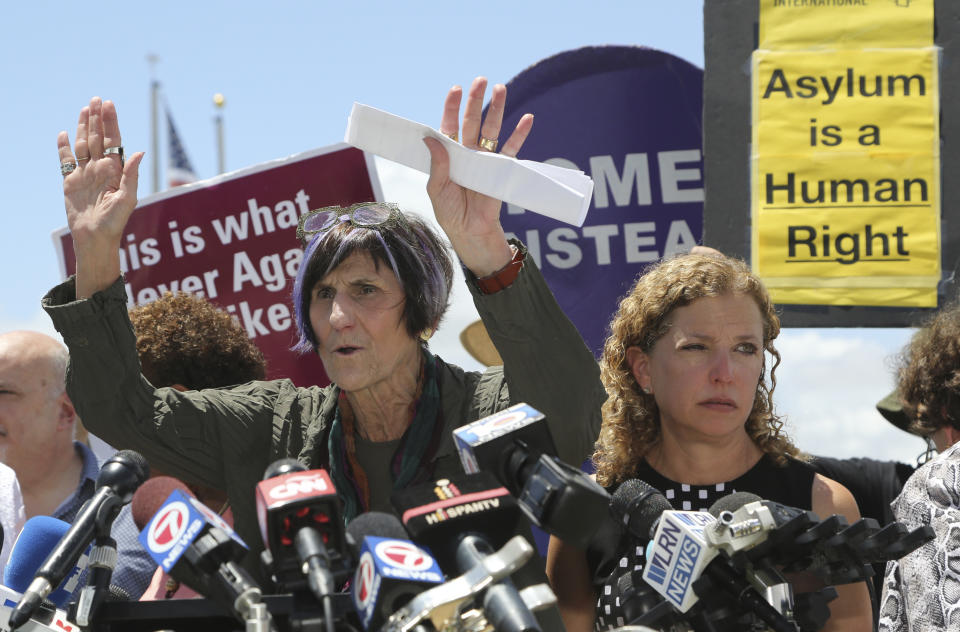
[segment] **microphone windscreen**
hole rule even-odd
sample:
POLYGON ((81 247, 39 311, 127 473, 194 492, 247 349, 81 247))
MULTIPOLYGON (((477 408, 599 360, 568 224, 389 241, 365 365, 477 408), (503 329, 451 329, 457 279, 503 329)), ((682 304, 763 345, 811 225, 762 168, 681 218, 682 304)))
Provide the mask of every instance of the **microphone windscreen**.
POLYGON ((370 511, 359 515, 347 525, 347 533, 358 543, 368 536, 405 540, 409 537, 401 522, 395 515, 383 512, 370 511))
POLYGON ((179 490, 189 496, 195 496, 182 481, 168 476, 157 476, 145 482, 135 493, 131 502, 131 514, 137 529, 142 530, 151 520, 155 514, 174 490, 179 490))
POLYGON ((308 471, 307 467, 295 459, 291 458, 285 458, 272 462, 266 469, 263 476, 263 480, 265 480, 293 472, 301 472, 308 471))
POLYGON ((717 500, 709 509, 709 513, 717 518, 722 512, 727 511, 733 512, 750 503, 763 500, 762 498, 752 493, 740 491, 732 493, 717 500))
POLYGON ((133 601, 133 599, 127 591, 115 585, 111 584, 108 589, 108 595, 107 600, 110 601, 126 602, 133 601))
POLYGON ((146 459, 138 452, 131 450, 121 450, 112 456, 108 461, 119 461, 124 463, 136 472, 141 482, 145 481, 149 476, 150 468, 146 459))
POLYGON ((651 530, 664 511, 673 509, 669 502, 659 491, 640 479, 629 479, 621 484, 611 497, 610 509, 615 518, 637 536, 649 538, 651 530))
POLYGON ((144 457, 137 452, 130 450, 123 450, 116 453, 105 461, 98 474, 96 481, 96 488, 108 487, 123 498, 124 502, 129 502, 135 492, 149 476, 149 466, 144 457))
POLYGON ((364 538, 370 536, 401 540, 408 540, 409 536, 400 521, 395 515, 383 512, 370 511, 359 515, 346 526, 346 538, 347 544, 354 559, 358 559, 364 542, 364 538))
POLYGON ((67 522, 48 516, 36 516, 27 520, 16 541, 4 570, 3 582, 5 586, 21 593, 25 592, 43 562, 71 526, 67 522))

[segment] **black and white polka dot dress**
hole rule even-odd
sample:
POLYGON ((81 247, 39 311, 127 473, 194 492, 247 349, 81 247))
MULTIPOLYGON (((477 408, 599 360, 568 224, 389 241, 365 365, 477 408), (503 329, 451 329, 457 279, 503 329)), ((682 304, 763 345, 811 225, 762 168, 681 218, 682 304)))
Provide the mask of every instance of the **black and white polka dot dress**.
MULTIPOLYGON (((708 485, 692 485, 673 481, 659 474, 644 461, 633 477, 642 480, 661 491, 675 509, 689 511, 707 511, 719 498, 738 491, 752 492, 764 499, 807 510, 811 509, 811 496, 814 471, 807 463, 791 460, 782 468, 765 455, 753 468, 734 480, 708 485)), ((587 558, 599 596, 596 609, 595 629, 601 631, 628 624, 621 605, 618 581, 625 573, 633 572, 637 581, 644 564, 644 552, 647 542, 624 535, 618 543, 606 550, 592 549, 587 551, 587 558)), ((612 494, 614 487, 608 489, 612 494)))

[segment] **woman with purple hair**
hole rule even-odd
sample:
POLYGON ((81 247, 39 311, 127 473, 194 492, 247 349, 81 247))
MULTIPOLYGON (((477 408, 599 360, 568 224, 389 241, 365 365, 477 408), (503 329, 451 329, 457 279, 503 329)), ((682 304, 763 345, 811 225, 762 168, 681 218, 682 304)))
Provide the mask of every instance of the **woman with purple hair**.
MULTIPOLYGON (((288 380, 258 381, 229 388, 182 392, 153 386, 141 376, 117 254, 124 226, 136 203, 137 170, 143 155, 136 152, 123 164, 116 109, 96 97, 81 113, 73 148, 65 131, 58 138, 68 221, 77 254, 77 275, 48 293, 43 304, 71 350, 68 390, 87 427, 115 446, 136 449, 159 468, 188 482, 207 484, 228 492, 237 531, 252 549, 245 565, 254 569, 261 547, 252 491, 270 462, 292 456, 308 467, 329 470, 348 519, 370 509, 388 510, 391 491, 461 472, 450 430, 523 400, 546 414, 561 459, 578 466, 590 453, 599 428, 599 410, 604 397, 596 361, 559 307, 521 243, 507 240, 499 221, 500 201, 466 189, 450 180, 448 154, 437 140, 425 138, 433 162, 427 189, 437 220, 463 266, 474 301, 505 363, 482 372, 467 372, 431 354, 427 342, 447 308, 454 265, 444 242, 425 222, 389 204, 375 203, 321 209, 302 215, 297 233, 305 248, 293 295, 301 352, 319 354, 332 385, 299 389, 288 380)), ((467 95, 462 126, 458 122, 462 90, 455 86, 446 97, 440 131, 477 151, 495 151, 507 92, 503 85, 494 86, 488 115, 481 116, 486 80, 478 77, 467 95)), ((532 126, 533 116, 525 115, 501 147, 501 153, 515 158, 532 126)))

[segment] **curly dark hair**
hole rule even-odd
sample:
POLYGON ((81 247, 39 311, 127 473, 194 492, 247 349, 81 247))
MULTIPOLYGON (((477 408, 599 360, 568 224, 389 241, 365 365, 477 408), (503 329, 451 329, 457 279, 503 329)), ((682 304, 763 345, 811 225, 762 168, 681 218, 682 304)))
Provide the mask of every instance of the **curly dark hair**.
POLYGON ((140 357, 142 374, 155 386, 168 386, 179 384, 193 390, 230 386, 264 378, 266 374, 266 363, 262 353, 230 314, 203 298, 189 293, 179 292, 175 294, 167 292, 160 298, 148 304, 132 308, 129 313, 137 339, 137 349, 140 357))
POLYGON ((627 359, 627 349, 637 346, 647 354, 671 326, 670 316, 676 308, 687 305, 700 298, 737 294, 749 295, 757 304, 763 320, 763 348, 774 360, 768 385, 765 378, 766 366, 761 373, 752 409, 746 421, 746 432, 758 447, 783 465, 788 457, 804 458, 783 431, 783 422, 774 414, 772 397, 776 384, 775 371, 781 360, 773 342, 780 332, 780 323, 768 292, 761 282, 742 261, 722 256, 688 254, 665 260, 647 269, 621 303, 613 319, 601 362, 601 376, 609 396, 603 406, 603 420, 593 459, 597 472, 597 480, 606 487, 630 478, 643 458, 660 439, 659 411, 653 395, 644 393, 636 381, 627 359))
POLYGON ((898 389, 904 409, 911 421, 910 431, 923 436, 930 436, 941 427, 952 426, 960 430, 960 304, 955 303, 943 308, 915 333, 898 358, 898 389))

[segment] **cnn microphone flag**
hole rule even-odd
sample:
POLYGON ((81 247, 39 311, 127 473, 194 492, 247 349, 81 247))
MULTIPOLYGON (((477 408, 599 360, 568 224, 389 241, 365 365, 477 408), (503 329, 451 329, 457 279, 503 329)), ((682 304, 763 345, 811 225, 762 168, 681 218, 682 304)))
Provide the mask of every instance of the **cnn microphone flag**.
POLYGON ((165 109, 168 126, 168 166, 167 171, 168 187, 172 188, 197 181, 197 177, 183 147, 170 113, 168 105, 165 109))

